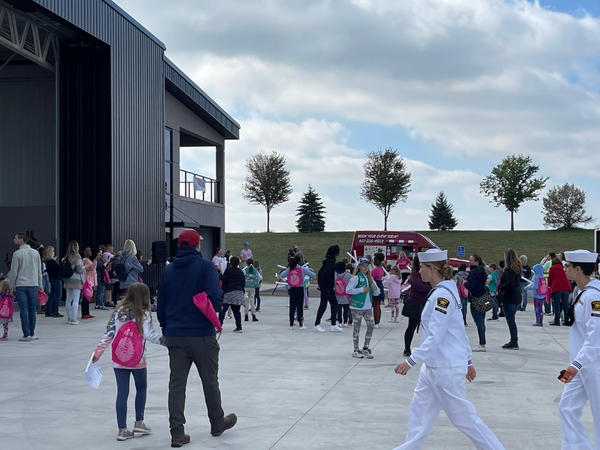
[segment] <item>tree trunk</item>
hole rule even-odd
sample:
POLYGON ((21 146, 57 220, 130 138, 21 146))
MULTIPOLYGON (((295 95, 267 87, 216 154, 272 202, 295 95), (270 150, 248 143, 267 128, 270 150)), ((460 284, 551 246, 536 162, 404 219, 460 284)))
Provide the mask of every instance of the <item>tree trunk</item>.
POLYGON ((267 210, 267 227, 266 231, 267 233, 270 232, 270 212, 271 211, 267 210))
POLYGON ((511 211, 511 231, 514 231, 514 213, 515 212, 511 211))
POLYGON ((387 231, 387 225, 388 217, 385 213, 384 215, 384 231, 387 231))

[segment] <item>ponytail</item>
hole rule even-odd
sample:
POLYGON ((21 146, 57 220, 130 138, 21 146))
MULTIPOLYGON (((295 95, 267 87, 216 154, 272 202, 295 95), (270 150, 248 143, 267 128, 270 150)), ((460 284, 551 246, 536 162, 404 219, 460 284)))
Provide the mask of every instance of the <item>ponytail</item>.
POLYGON ((291 269, 295 269, 297 267, 297 263, 295 259, 293 257, 291 260, 290 258, 289 264, 289 268, 291 269))
POLYGON ((254 265, 254 260, 251 258, 250 257, 247 261, 248 273, 251 274, 252 274, 254 270, 253 263, 254 265))

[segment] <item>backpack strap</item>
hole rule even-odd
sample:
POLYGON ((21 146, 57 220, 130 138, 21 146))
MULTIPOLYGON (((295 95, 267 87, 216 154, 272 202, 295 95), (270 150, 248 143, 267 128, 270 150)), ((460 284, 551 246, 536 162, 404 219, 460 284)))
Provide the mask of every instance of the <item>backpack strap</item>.
POLYGON ((430 292, 427 297, 428 301, 429 299, 429 297, 439 288, 444 289, 451 294, 451 298, 455 301, 459 309, 462 309, 462 305, 461 305, 460 301, 457 300, 453 292, 448 287, 441 285, 437 285, 436 288, 431 291, 430 292))

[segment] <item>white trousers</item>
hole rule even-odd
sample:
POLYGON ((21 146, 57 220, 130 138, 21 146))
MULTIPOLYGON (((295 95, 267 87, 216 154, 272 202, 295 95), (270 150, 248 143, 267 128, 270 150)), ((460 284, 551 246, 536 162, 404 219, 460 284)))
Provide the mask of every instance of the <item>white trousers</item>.
POLYGON ((478 450, 504 450, 503 446, 492 432, 478 416, 472 403, 466 400, 464 383, 467 371, 467 367, 443 368, 430 368, 423 363, 409 412, 408 430, 404 444, 394 450, 412 450, 421 449, 426 438, 434 424, 441 410, 444 410, 451 422, 470 439, 478 450))
POLYGON ((559 406, 559 411, 561 419, 562 435, 561 450, 587 450, 600 449, 600 367, 588 368, 583 367, 578 373, 571 382, 565 385, 559 406), (593 445, 584 428, 580 420, 581 419, 583 406, 589 401, 594 422, 594 430, 596 445, 593 445))

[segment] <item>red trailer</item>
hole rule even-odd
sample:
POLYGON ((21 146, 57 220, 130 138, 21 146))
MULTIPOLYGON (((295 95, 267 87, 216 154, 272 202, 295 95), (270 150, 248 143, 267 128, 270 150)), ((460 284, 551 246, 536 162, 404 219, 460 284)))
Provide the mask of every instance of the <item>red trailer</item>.
MULTIPOLYGON (((410 231, 356 231, 353 240, 351 253, 356 252, 358 258, 367 255, 373 255, 378 252, 384 253, 386 260, 391 264, 395 264, 401 251, 405 252, 408 258, 412 259, 416 253, 425 251, 429 249, 438 247, 431 239, 419 233, 410 231)), ((457 267, 464 262, 468 267, 468 261, 454 258, 450 258, 449 262, 453 267, 457 267)))

